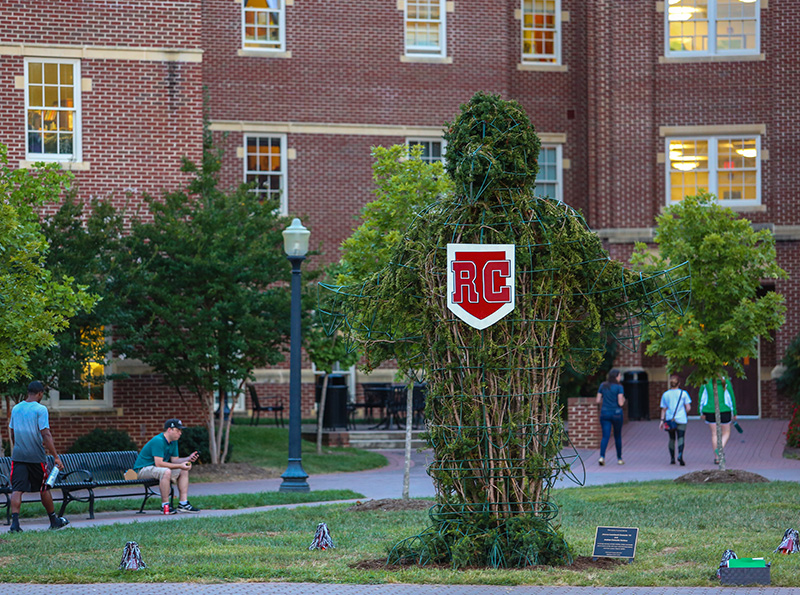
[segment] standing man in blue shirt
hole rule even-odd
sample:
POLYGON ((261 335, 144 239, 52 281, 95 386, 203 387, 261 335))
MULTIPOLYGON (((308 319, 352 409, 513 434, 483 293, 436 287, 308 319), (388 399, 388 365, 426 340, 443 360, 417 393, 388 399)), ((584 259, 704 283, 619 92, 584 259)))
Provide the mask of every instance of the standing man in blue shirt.
POLYGON ((40 404, 44 393, 44 386, 40 381, 34 381, 29 384, 26 398, 12 408, 9 425, 11 438, 13 443, 11 477, 12 491, 10 507, 11 513, 11 526, 8 532, 20 532, 19 515, 24 492, 39 492, 41 501, 48 514, 50 522, 50 529, 59 529, 69 524, 68 519, 55 515, 52 496, 45 480, 48 473, 46 462, 46 451, 53 456, 55 465, 63 471, 64 467, 57 453, 49 425, 49 416, 47 408, 40 404))
POLYGON ((179 458, 178 441, 182 435, 183 425, 179 419, 173 418, 167 420, 164 425, 164 432, 157 435, 153 438, 143 447, 136 460, 134 467, 139 479, 158 479, 162 502, 161 507, 163 514, 188 513, 196 513, 201 511, 188 502, 189 471, 192 463, 199 459, 197 450, 187 457, 179 458), (172 508, 169 503, 170 487, 171 483, 177 484, 180 498, 177 510, 172 508))

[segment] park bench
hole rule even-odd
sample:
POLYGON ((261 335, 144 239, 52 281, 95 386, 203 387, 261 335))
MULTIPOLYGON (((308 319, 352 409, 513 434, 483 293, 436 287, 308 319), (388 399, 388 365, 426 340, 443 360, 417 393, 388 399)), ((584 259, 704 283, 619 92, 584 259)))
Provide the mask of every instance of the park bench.
MULTIPOLYGON (((142 492, 137 490, 135 495, 117 492, 96 494, 94 489, 110 487, 128 487, 139 486, 143 487, 143 499, 138 514, 143 513, 147 500, 153 496, 161 496, 157 488, 159 482, 154 479, 142 480, 137 478, 133 468, 138 455, 138 451, 122 451, 118 452, 80 453, 61 454, 60 458, 66 470, 59 475, 54 488, 62 491, 61 506, 58 516, 63 516, 67 505, 72 501, 89 502, 89 519, 94 519, 94 502, 96 498, 123 497, 138 495, 142 492)), ((10 520, 10 498, 11 488, 9 480, 11 465, 11 457, 0 457, 0 493, 5 494, 6 502, 0 504, 0 508, 6 507, 7 525, 10 520)), ((52 457, 48 456, 48 467, 52 466, 52 457)), ((170 500, 172 504, 173 495, 171 486, 170 500)))

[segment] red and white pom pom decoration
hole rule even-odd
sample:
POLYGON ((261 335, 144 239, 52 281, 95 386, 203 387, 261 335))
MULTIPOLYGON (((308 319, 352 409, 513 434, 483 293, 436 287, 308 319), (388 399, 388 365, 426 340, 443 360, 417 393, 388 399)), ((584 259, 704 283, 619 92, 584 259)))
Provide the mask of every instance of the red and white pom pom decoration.
POLYGON ((319 549, 325 550, 329 548, 335 548, 326 523, 323 522, 318 524, 313 540, 308 549, 310 550, 319 549))

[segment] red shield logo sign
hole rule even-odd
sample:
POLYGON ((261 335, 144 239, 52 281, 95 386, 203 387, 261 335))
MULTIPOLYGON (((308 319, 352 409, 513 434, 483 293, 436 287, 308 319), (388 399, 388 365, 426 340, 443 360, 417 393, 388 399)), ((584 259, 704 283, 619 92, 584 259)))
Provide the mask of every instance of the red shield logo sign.
POLYGON ((448 273, 447 277, 448 307, 458 318, 477 329, 487 328, 509 314, 515 307, 515 245, 447 244, 447 259, 448 273))

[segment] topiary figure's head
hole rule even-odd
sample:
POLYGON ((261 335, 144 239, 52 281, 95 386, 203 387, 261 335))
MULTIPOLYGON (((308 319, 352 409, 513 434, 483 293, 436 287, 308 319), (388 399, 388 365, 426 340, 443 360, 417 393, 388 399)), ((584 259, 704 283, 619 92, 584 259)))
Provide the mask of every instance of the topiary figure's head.
POLYGON ((446 154, 446 168, 456 185, 475 200, 489 188, 533 188, 538 170, 537 162, 540 145, 540 141, 531 122, 518 102, 504 100, 497 96, 479 92, 466 104, 461 106, 461 112, 453 123, 446 123, 447 129, 443 137, 447 141, 446 154))

